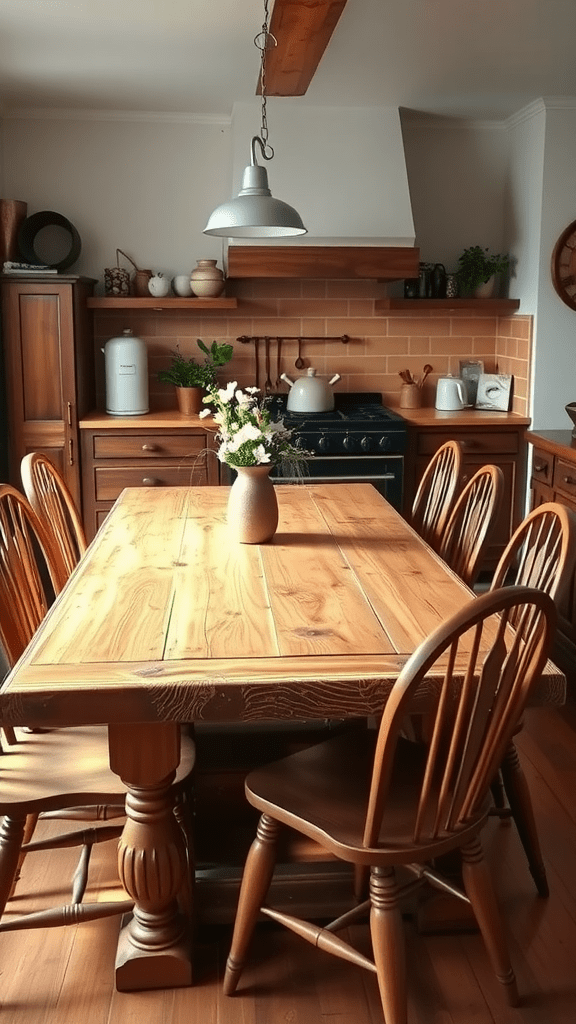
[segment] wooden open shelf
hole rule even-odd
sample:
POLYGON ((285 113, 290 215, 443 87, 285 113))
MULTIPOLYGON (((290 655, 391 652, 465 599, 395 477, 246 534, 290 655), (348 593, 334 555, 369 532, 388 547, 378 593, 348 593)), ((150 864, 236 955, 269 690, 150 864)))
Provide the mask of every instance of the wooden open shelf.
POLYGON ((239 301, 234 297, 202 298, 185 298, 168 296, 163 298, 147 297, 107 297, 90 297, 87 301, 88 308, 97 309, 143 309, 166 310, 178 309, 190 311, 214 309, 236 309, 239 301))
POLYGON ((497 315, 504 315, 513 313, 519 308, 520 300, 495 298, 488 299, 474 298, 439 299, 407 299, 399 297, 378 298, 375 302, 375 311, 383 313, 394 311, 409 311, 442 310, 448 313, 472 312, 476 314, 497 315))

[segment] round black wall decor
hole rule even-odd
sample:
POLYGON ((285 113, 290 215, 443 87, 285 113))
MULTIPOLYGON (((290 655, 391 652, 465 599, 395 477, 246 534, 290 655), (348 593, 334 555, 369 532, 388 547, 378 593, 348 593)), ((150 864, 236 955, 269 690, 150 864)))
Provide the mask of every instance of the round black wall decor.
POLYGON ((21 225, 18 236, 18 243, 20 251, 25 260, 32 264, 40 264, 54 268, 59 271, 67 269, 79 258, 81 251, 81 240, 77 230, 67 218, 60 214, 52 211, 41 211, 26 218, 21 225), (70 244, 68 252, 56 262, 49 262, 37 254, 35 247, 36 239, 40 231, 48 227, 54 227, 62 229, 70 235, 70 244))

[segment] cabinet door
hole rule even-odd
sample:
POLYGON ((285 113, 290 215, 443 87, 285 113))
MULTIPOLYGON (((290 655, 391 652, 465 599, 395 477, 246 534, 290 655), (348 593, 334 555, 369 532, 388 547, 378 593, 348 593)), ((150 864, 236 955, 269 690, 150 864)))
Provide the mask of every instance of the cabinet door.
POLYGON ((20 464, 23 456, 32 451, 40 451, 52 460, 64 478, 77 504, 81 502, 77 419, 86 409, 78 409, 78 377, 87 402, 93 401, 92 383, 85 384, 94 380, 93 362, 87 359, 89 343, 82 312, 76 308, 82 300, 74 283, 57 281, 50 283, 41 283, 26 281, 6 281, 2 283, 3 328, 10 444, 10 472, 13 483, 20 487, 20 464), (77 359, 79 346, 84 350, 77 359))

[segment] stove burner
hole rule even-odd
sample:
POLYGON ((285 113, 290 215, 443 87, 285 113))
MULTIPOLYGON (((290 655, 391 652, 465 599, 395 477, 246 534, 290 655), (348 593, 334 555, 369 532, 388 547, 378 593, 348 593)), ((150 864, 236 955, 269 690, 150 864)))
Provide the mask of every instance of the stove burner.
POLYGON ((406 424, 401 416, 382 405, 380 395, 376 393, 335 393, 335 409, 327 412, 307 413, 287 411, 287 394, 274 395, 270 398, 273 417, 284 421, 285 425, 296 430, 301 446, 318 454, 337 453, 365 455, 371 452, 404 452, 406 440, 406 424))

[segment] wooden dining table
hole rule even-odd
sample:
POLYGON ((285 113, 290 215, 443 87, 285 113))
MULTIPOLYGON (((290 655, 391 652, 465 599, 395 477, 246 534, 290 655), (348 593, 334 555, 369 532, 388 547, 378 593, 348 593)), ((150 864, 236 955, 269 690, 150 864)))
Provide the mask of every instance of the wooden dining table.
MULTIPOLYGON (((180 727, 183 722, 255 722, 379 716, 403 664, 430 631, 474 596, 370 484, 301 485, 276 487, 280 524, 271 542, 260 545, 238 544, 227 529, 227 487, 131 488, 124 490, 32 641, 0 690, 0 723, 52 728, 103 722, 109 727, 110 765, 127 786, 127 821, 119 847, 119 877, 135 903, 134 913, 121 930, 116 966, 116 986, 124 990, 190 985, 193 965, 189 921, 182 914, 178 897, 188 870, 184 839, 173 814, 169 788, 179 761, 180 727)), ((550 662, 531 698, 534 705, 562 704, 565 698, 565 676, 550 662)), ((425 712, 432 704, 439 680, 431 677, 419 688, 412 710, 425 712)))

